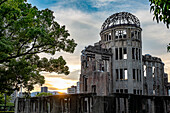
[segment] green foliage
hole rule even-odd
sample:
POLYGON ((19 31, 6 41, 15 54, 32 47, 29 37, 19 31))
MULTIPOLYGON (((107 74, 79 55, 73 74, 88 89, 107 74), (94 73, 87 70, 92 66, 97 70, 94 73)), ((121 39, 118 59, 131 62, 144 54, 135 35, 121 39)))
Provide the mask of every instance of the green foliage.
POLYGON ((38 94, 37 93, 36 97, 45 96, 49 96, 53 94, 51 93, 42 92, 38 94))
POLYGON ((164 24, 166 24, 167 28, 169 28, 170 20, 170 0, 148 0, 151 2, 150 7, 151 5, 150 9, 151 13, 153 10, 154 14, 154 18, 152 19, 155 19, 155 17, 158 23, 160 22, 158 21, 162 22, 162 20, 164 24))
MULTIPOLYGON (((5 102, 5 97, 3 93, 0 93, 0 105, 4 104, 5 102)), ((6 96, 6 103, 7 105, 11 105, 10 101, 11 99, 11 97, 7 95, 6 96)))
POLYGON ((40 59, 37 53, 47 53, 53 55, 57 52, 63 51, 73 53, 76 46, 77 45, 73 39, 69 39, 70 34, 68 32, 65 28, 65 26, 60 26, 54 19, 53 11, 48 9, 42 10, 38 10, 35 6, 33 7, 29 4, 24 1, 26 0, 0 0, 0 93, 6 92, 11 93, 15 90, 19 90, 20 86, 26 89, 28 92, 34 89, 33 85, 38 84, 42 85, 45 81, 44 82, 44 77, 39 74, 40 71, 55 72, 60 74, 63 73, 67 75, 69 74, 69 69, 66 65, 66 61, 61 57, 57 59, 52 59, 54 58, 49 59, 45 58, 40 59))
POLYGON ((168 46, 167 44, 167 52, 170 52, 170 42, 168 46))

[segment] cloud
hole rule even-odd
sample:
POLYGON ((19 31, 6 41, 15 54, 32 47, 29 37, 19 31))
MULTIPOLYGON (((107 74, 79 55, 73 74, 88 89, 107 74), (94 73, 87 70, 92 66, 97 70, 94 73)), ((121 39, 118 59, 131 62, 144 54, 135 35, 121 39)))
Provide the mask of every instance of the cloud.
MULTIPOLYGON (((52 78, 61 78, 67 80, 75 80, 76 81, 77 80, 78 82, 80 74, 80 70, 74 70, 76 71, 72 71, 69 75, 64 75, 60 74, 60 75, 56 73, 47 73, 45 72, 41 74, 45 76, 45 77, 52 78)), ((46 84, 49 85, 51 84, 46 84)))
MULTIPOLYGON (((83 50, 85 46, 92 45, 100 40, 100 34, 99 36, 101 26, 103 22, 104 22, 106 18, 115 13, 124 11, 129 12, 133 14, 138 17, 141 23, 141 26, 143 30, 142 32, 143 54, 149 53, 153 56, 160 57, 165 64, 165 71, 169 73, 168 70, 170 70, 170 66, 168 58, 170 54, 166 52, 166 46, 170 41, 169 39, 170 33, 169 31, 164 24, 157 24, 156 21, 153 21, 153 15, 149 10, 150 5, 148 0, 122 0, 88 0, 84 1, 80 0, 65 0, 59 1, 55 0, 58 2, 49 7, 54 11, 55 18, 58 23, 62 25, 66 25, 66 27, 71 35, 70 38, 73 38, 78 44, 73 54, 63 52, 59 52, 52 57, 57 57, 61 55, 62 55, 66 61, 72 72, 68 76, 54 75, 55 74, 48 76, 48 77, 52 76, 57 78, 58 77, 66 80, 78 80, 81 60, 80 62, 81 49, 82 50, 83 50)), ((51 56, 43 54, 41 55, 44 56, 51 57, 51 56)), ((48 75, 47 73, 46 76, 48 75)))

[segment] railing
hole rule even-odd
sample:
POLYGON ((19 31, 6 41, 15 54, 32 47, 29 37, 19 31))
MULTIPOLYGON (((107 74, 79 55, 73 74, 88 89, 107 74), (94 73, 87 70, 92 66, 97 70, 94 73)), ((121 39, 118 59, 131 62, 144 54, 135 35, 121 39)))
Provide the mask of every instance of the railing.
POLYGON ((41 97, 34 97, 29 99, 19 98, 16 100, 15 107, 15 113, 170 113, 170 97, 168 96, 147 96, 141 95, 125 94, 121 94, 115 93, 109 96, 97 96, 94 94, 78 94, 64 95, 60 95, 41 97))

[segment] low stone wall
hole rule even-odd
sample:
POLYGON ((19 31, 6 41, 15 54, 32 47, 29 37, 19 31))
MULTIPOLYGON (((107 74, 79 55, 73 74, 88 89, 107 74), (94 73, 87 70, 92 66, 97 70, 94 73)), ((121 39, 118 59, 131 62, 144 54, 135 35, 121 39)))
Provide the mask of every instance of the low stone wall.
POLYGON ((15 113, 170 113, 170 97, 168 96, 146 96, 142 95, 124 94, 113 94, 110 96, 95 96, 95 94, 72 94, 70 95, 58 95, 42 97, 33 97, 29 99, 21 98, 17 98, 15 105, 15 113))

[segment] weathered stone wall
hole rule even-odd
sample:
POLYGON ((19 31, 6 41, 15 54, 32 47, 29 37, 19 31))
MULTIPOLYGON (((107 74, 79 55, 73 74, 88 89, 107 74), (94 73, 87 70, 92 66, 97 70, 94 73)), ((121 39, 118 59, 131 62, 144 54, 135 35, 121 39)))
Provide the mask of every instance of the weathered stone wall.
POLYGON ((104 96, 109 95, 110 91, 111 79, 111 54, 108 49, 103 49, 99 46, 89 46, 82 52, 81 61, 81 67, 80 84, 80 92, 83 93, 96 93, 101 96, 102 95, 104 96))
POLYGON ((164 63, 160 60, 162 59, 155 57, 150 56, 152 55, 144 55, 143 58, 143 68, 144 84, 144 94, 147 95, 167 95, 165 90, 165 87, 166 83, 164 81, 164 74, 165 76, 164 69, 164 63))
POLYGON ((142 95, 124 94, 120 94, 116 93, 109 96, 96 96, 93 94, 79 94, 63 95, 59 95, 43 97, 34 97, 29 99, 21 98, 17 98, 15 105, 15 113, 170 113, 170 97, 168 96, 146 96, 142 95))

